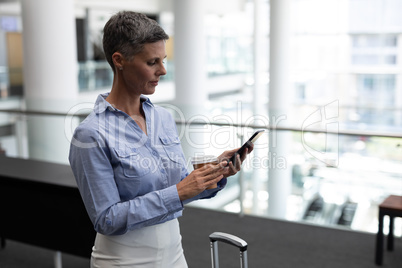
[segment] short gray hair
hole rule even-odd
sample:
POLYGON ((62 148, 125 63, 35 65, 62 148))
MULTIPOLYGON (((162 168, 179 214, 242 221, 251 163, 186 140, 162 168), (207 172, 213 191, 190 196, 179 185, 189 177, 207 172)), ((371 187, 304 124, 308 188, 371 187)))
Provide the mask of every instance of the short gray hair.
POLYGON ((130 11, 120 11, 111 17, 104 27, 103 32, 103 47, 106 59, 112 68, 113 72, 115 72, 114 64, 111 56, 116 52, 120 52, 123 56, 129 60, 136 54, 140 53, 142 50, 145 43, 152 43, 163 40, 169 39, 169 37, 156 21, 147 17, 146 15, 130 11))

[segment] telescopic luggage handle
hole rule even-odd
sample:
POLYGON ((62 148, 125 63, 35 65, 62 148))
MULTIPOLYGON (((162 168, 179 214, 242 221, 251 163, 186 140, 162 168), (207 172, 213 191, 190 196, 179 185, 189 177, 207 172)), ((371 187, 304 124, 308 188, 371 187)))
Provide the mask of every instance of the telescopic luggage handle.
POLYGON ((209 235, 211 250, 212 268, 219 268, 218 247, 217 242, 220 241, 229 244, 238 248, 239 248, 240 252, 240 267, 243 268, 247 268, 248 266, 247 253, 247 246, 248 246, 247 242, 240 238, 236 236, 230 234, 219 232, 215 232, 209 235))

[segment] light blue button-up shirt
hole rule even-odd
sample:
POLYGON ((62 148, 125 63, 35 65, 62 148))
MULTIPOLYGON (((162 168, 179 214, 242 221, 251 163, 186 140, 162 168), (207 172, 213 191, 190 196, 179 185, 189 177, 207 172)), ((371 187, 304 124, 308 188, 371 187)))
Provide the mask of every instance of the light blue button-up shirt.
MULTIPOLYGON (((153 105, 148 98, 141 97, 142 105, 146 119, 147 135, 143 132, 131 117, 125 113, 115 108, 105 100, 109 93, 99 95, 93 111, 76 129, 71 142, 69 160, 82 197, 86 208, 97 232, 107 235, 120 235, 130 230, 169 221, 182 215, 183 205, 178 196, 176 184, 188 175, 186 162, 182 150, 175 123, 169 112, 162 108, 153 105)), ((226 178, 220 181, 217 188, 205 191, 185 203, 202 198, 211 198, 226 185, 226 178)))

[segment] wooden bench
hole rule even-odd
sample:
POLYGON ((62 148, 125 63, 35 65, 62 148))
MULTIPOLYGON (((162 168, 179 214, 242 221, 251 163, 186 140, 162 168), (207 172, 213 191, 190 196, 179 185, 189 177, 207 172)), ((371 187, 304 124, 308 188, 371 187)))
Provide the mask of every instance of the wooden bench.
POLYGON ((383 220, 384 222, 384 216, 389 215, 389 230, 387 242, 387 250, 391 252, 394 248, 394 217, 402 217, 402 196, 390 195, 379 205, 379 222, 377 235, 376 240, 376 244, 375 263, 378 265, 382 265, 383 259, 383 236, 384 238, 383 229, 384 225, 383 220))

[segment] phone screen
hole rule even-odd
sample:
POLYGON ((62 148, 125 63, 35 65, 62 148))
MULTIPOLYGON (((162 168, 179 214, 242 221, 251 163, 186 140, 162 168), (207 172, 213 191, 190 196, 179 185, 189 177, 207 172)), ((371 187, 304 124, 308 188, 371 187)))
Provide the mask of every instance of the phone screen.
POLYGON ((253 143, 263 134, 264 130, 260 130, 256 131, 250 138, 249 141, 253 143))

